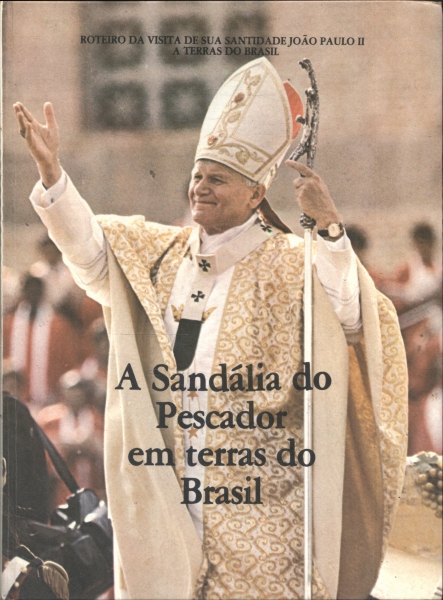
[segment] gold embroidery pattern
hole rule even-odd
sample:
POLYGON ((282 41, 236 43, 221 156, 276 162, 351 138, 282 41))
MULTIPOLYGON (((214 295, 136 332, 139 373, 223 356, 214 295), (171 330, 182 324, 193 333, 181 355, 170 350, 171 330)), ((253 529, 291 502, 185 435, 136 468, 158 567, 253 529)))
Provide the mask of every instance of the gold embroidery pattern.
MULTIPOLYGON (((193 229, 192 227, 187 227, 182 230, 182 235, 176 238, 174 245, 169 248, 167 252, 162 254, 156 263, 154 285, 162 316, 164 318, 167 306, 180 265, 184 257, 190 256, 188 243, 189 237, 193 229)), ((179 426, 175 418, 174 432, 175 448, 175 469, 179 483, 183 490, 184 483, 182 479, 185 475, 184 442, 183 430, 179 426)), ((179 409, 177 410, 183 410, 181 392, 178 390, 172 393, 175 403, 179 409)), ((181 315, 180 307, 176 311, 181 315)), ((174 365, 174 372, 177 370, 174 365)))
POLYGON ((215 133, 208 137, 207 144, 212 150, 216 150, 218 154, 226 155, 232 157, 233 152, 237 160, 244 166, 250 160, 261 163, 267 160, 268 156, 261 156, 255 151, 237 142, 228 142, 227 139, 231 137, 233 128, 240 119, 247 108, 252 94, 255 93, 254 89, 261 82, 262 76, 257 74, 251 77, 251 71, 247 70, 241 83, 242 92, 237 92, 225 109, 221 117, 221 121, 215 133))
MULTIPOLYGON (((171 309, 173 316, 175 322, 179 322, 181 319, 182 314, 184 309, 184 305, 182 303, 179 307, 175 307, 175 306, 171 304, 171 309)), ((210 308, 203 312, 202 319, 202 323, 205 323, 214 310, 215 311, 217 307, 210 307, 210 308)))
MULTIPOLYGON (((210 394, 208 410, 229 410, 235 413, 245 409, 247 400, 254 400, 255 412, 284 410, 289 413, 285 420, 286 429, 240 430, 209 430, 206 445, 212 448, 266 448, 266 465, 242 466, 237 469, 206 467, 204 485, 216 487, 254 484, 254 477, 261 477, 263 505, 206 505, 204 514, 205 530, 204 549, 206 557, 202 566, 196 596, 200 598, 303 598, 303 492, 301 467, 281 467, 274 458, 289 437, 294 437, 296 448, 301 448, 303 427, 302 396, 292 388, 291 379, 301 364, 301 313, 303 266, 303 248, 289 248, 288 236, 277 234, 237 264, 225 308, 215 355, 213 371, 222 363, 227 363, 227 370, 241 363, 246 378, 245 364, 252 364, 256 373, 258 363, 263 362, 262 373, 278 372, 282 389, 269 393, 258 391, 253 393, 223 392, 210 394)), ((179 265, 185 253, 191 228, 179 229, 145 222, 143 217, 111 217, 100 217, 100 223, 120 265, 153 324, 162 348, 164 359, 171 371, 175 370, 175 360, 164 328, 163 317, 179 265)), ((385 494, 385 516, 384 531, 385 545, 401 489, 398 473, 403 468, 407 427, 407 378, 403 345, 396 324, 395 312, 390 303, 380 294, 379 304, 384 366, 380 418, 380 434, 385 494)), ((184 475, 183 431, 176 426, 176 469, 179 480, 184 475)), ((327 591, 314 567, 314 598, 328 598, 327 591)), ((178 391, 173 399, 181 411, 181 397, 178 391)))
MULTIPOLYGON (((229 392, 209 393, 208 410, 230 410, 236 414, 247 407, 246 402, 253 400, 255 412, 268 411, 275 415, 280 410, 288 411, 284 421, 286 428, 244 430, 239 428, 207 431, 206 447, 250 449, 253 455, 258 448, 266 448, 266 465, 245 466, 235 469, 209 467, 205 469, 205 486, 255 487, 254 478, 261 477, 262 505, 244 504, 204 505, 205 536, 204 550, 208 557, 209 567, 200 592, 202 598, 303 598, 303 467, 285 467, 278 464, 276 456, 288 438, 294 438, 296 448, 302 448, 303 418, 302 394, 293 389, 291 378, 301 364, 301 310, 303 275, 303 252, 299 249, 288 251, 288 239, 281 233, 265 243, 237 264, 231 284, 232 293, 228 296, 222 321, 213 371, 222 363, 227 363, 227 370, 241 363, 243 377, 246 382, 246 364, 252 364, 255 372, 278 373, 282 389, 269 392, 257 391, 253 393, 229 392), (264 368, 256 369, 260 361, 264 368)), ((317 574, 315 578, 315 598, 327 598, 327 593, 317 574)))
POLYGON ((168 303, 177 274, 179 268, 183 258, 188 250, 188 240, 193 228, 188 227, 184 229, 181 238, 177 239, 175 245, 163 256, 154 281, 154 285, 156 292, 162 315, 164 317, 168 303))
MULTIPOLYGON (((172 349, 164 327, 163 315, 181 259, 187 248, 187 240, 193 228, 189 227, 183 229, 146 222, 143 216, 123 217, 110 215, 98 217, 99 222, 119 264, 146 312, 156 332, 165 361, 171 373, 176 371, 176 364, 172 349), (151 279, 151 271, 157 271, 155 289, 151 279), (160 268, 157 263, 162 258, 160 268)), ((176 426, 175 433, 176 474, 181 485, 184 474, 184 451, 182 431, 176 426)), ((172 396, 178 412, 182 410, 180 392, 172 392, 172 396)))
POLYGON ((408 383, 405 352, 399 330, 396 312, 390 300, 380 294, 378 301, 383 349, 383 381, 380 416, 380 439, 384 484, 384 552, 388 542, 388 537, 393 525, 393 521, 396 509, 400 500, 403 482, 403 478, 398 475, 404 471, 407 446, 407 424, 408 420, 407 411, 408 383))
POLYGON ((156 292, 150 278, 150 272, 158 258, 164 253, 164 249, 170 246, 176 237, 183 235, 181 229, 146 222, 142 216, 128 217, 114 217, 110 215, 98 217, 99 222, 127 279, 146 311, 158 336, 161 347, 169 368, 175 369, 175 361, 169 341, 166 334, 156 292))

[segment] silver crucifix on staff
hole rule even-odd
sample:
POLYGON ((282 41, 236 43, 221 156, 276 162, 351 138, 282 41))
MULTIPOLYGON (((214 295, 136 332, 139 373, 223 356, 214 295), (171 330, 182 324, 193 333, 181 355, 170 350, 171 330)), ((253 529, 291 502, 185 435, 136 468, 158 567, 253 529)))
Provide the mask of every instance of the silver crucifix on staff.
MULTIPOLYGON (((310 60, 304 59, 299 63, 308 73, 310 79, 311 87, 306 90, 306 116, 297 118, 298 122, 303 123, 303 131, 300 143, 288 159, 296 162, 300 157, 306 154, 308 168, 313 169, 316 150, 319 119, 319 97, 316 79, 310 60)), ((299 221, 304 229, 305 261, 304 259, 304 362, 312 365, 312 345, 313 331, 312 308, 312 231, 317 222, 309 216, 303 213, 299 221)), ((313 508, 312 487, 312 469, 307 467, 304 471, 304 576, 305 600, 311 600, 312 594, 312 557, 313 553, 312 536, 313 532, 312 521, 313 508)), ((312 388, 307 385, 304 394, 304 449, 312 449, 312 388)))

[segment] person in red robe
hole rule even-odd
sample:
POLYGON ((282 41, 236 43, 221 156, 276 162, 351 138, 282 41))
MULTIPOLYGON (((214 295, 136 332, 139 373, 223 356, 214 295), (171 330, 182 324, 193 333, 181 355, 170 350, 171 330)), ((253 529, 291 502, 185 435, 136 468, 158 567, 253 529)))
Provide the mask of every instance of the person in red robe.
POLYGON ((45 288, 43 279, 28 275, 24 282, 21 301, 14 312, 7 316, 4 322, 4 358, 9 360, 10 366, 24 377, 23 399, 36 410, 55 401, 58 382, 62 374, 80 364, 84 358, 79 332, 66 318, 56 313, 44 297, 45 288))
POLYGON ((441 418, 442 412, 442 368, 441 364, 442 342, 442 299, 441 295, 442 275, 442 266, 438 256, 438 239, 433 227, 426 222, 415 224, 410 233, 410 237, 413 251, 406 261, 399 266, 392 280, 386 284, 385 293, 390 297, 397 309, 407 356, 409 379, 409 422, 408 455, 414 455, 421 451, 431 451, 441 454, 442 450, 441 418))

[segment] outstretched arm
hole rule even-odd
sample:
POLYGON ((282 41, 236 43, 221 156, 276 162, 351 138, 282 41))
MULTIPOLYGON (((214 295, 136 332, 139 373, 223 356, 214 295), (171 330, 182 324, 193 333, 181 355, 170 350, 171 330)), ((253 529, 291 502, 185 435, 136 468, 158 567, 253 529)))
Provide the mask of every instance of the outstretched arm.
POLYGON ((70 269, 77 284, 87 291, 88 295, 105 305, 109 303, 108 265, 104 235, 88 204, 83 200, 61 167, 58 156, 59 144, 59 130, 52 105, 48 102, 44 106, 46 125, 41 125, 21 103, 15 103, 14 108, 20 131, 38 167, 42 180, 36 184, 30 198, 33 207, 48 230, 50 236, 63 254, 63 260, 70 269))

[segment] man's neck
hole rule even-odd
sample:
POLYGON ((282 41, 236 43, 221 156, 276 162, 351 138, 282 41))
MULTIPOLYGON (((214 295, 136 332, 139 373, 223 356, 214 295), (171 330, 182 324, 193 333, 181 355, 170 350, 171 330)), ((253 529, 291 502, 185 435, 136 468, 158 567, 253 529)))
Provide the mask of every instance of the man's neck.
POLYGON ((249 219, 242 224, 231 228, 221 233, 212 235, 207 234, 201 226, 200 228, 200 253, 205 254, 213 253, 213 252, 251 227, 256 221, 258 213, 254 212, 249 219))

